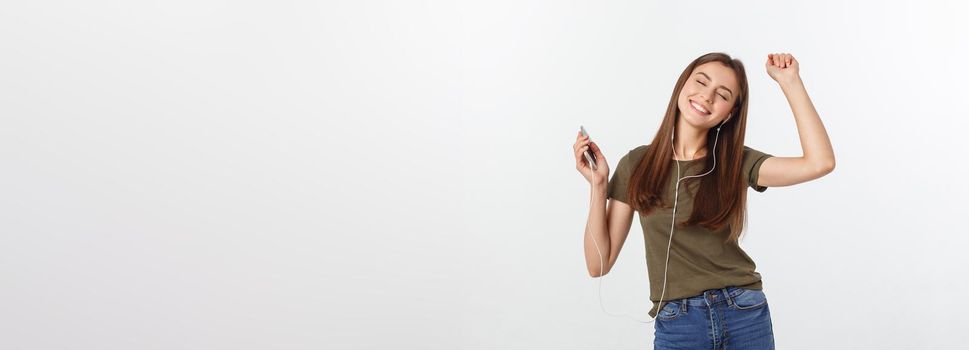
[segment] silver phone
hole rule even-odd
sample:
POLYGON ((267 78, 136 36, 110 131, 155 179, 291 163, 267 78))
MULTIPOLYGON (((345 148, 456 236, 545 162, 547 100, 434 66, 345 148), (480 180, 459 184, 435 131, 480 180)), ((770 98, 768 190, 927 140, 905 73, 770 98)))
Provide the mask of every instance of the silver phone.
MULTIPOLYGON (((597 170, 596 163, 596 159, 595 155, 592 151, 591 146, 584 153, 584 155, 588 163, 593 170, 597 170)), ((582 125, 580 125, 580 131, 582 136, 588 136, 588 134, 582 125)), ((591 138, 590 136, 590 140, 591 142, 591 138)))

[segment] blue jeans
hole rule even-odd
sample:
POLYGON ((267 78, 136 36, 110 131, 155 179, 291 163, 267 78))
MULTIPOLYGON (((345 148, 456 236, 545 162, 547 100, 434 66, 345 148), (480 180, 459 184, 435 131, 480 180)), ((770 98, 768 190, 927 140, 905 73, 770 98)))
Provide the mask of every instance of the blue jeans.
POLYGON ((733 286, 729 286, 721 289, 710 289, 699 295, 688 298, 663 301, 662 309, 657 313, 654 323, 655 332, 654 349, 774 349, 774 341, 770 313, 765 293, 761 290, 746 289, 733 286))

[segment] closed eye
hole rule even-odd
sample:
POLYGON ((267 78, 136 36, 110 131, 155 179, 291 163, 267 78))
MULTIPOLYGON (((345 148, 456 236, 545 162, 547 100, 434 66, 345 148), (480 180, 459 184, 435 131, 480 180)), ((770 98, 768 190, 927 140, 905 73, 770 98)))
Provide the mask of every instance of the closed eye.
MULTIPOLYGON (((727 97, 721 94, 717 95, 719 96, 725 100, 727 100, 727 97)), ((699 83, 704 86, 706 86, 706 84, 699 80, 695 80, 699 83)))

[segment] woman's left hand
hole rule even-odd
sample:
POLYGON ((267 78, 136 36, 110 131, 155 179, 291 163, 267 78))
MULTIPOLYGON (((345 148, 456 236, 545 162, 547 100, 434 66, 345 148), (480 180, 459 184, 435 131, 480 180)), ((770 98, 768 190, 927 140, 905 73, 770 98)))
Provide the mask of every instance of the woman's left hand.
POLYGON ((785 53, 768 54, 766 65, 767 72, 771 78, 778 82, 788 81, 799 78, 799 65, 796 59, 791 54, 785 53))

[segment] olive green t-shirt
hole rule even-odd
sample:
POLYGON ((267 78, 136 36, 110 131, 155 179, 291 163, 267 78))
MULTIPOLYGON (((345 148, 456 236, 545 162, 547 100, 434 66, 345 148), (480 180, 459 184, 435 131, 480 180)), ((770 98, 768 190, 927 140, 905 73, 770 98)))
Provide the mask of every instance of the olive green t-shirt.
MULTIPOLYGON (((671 164, 668 189, 663 195, 670 208, 656 208, 647 216, 639 215, 645 241, 647 270, 650 284, 650 298, 654 305, 648 314, 655 318, 661 295, 664 304, 671 300, 686 298, 701 294, 706 290, 733 286, 758 290, 762 289, 761 276, 755 269, 755 263, 740 247, 737 242, 723 243, 729 233, 729 224, 715 232, 697 225, 686 227, 676 227, 670 242, 673 195, 677 179, 676 160, 670 159, 671 164), (665 294, 663 294, 664 273, 669 244, 669 262, 665 294)), ((642 145, 631 150, 619 160, 614 173, 608 184, 607 197, 629 204, 626 191, 632 173, 644 156, 649 145, 642 145)), ((768 187, 756 185, 761 164, 772 155, 744 146, 742 166, 742 175, 746 183, 757 192, 764 192, 768 187)), ((676 217, 678 223, 687 220, 692 212, 693 196, 700 185, 699 176, 680 181, 679 192, 676 203, 676 217)), ((704 167, 706 158, 680 161, 680 177, 703 174, 711 169, 704 167)))

